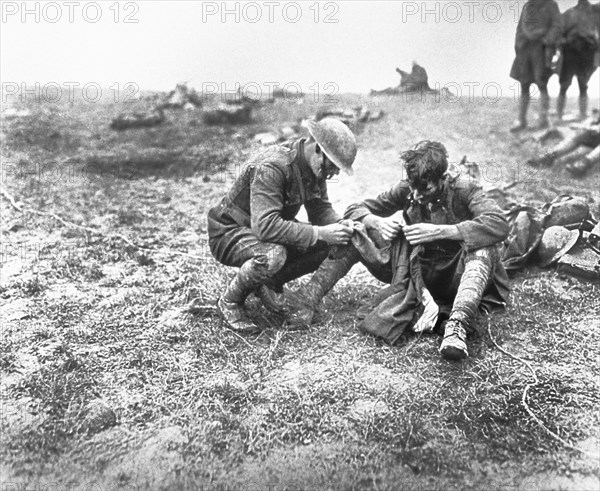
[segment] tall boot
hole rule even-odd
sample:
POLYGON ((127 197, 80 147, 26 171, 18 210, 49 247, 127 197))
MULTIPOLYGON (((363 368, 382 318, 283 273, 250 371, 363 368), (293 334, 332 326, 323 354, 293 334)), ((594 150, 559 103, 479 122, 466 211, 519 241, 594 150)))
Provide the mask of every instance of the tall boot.
POLYGON ((557 99, 557 117, 558 121, 562 121, 564 115, 564 111, 566 106, 566 92, 564 95, 561 91, 557 99))
POLYGON ((217 303, 217 308, 221 316, 227 327, 235 331, 243 333, 255 333, 260 331, 259 327, 250 320, 247 316, 244 307, 244 302, 247 296, 257 287, 265 281, 268 263, 267 257, 256 257, 245 262, 239 270, 237 274, 228 286, 225 292, 219 299, 217 303))
POLYGON ((549 120, 548 116, 550 104, 550 97, 548 93, 540 93, 539 114, 539 129, 545 129, 549 127, 549 120))
POLYGON ((290 328, 308 328, 312 322, 316 310, 321 300, 335 285, 340 279, 346 275, 353 265, 359 261, 360 255, 352 245, 347 245, 345 249, 343 256, 338 259, 333 259, 329 258, 325 259, 306 285, 300 288, 297 292, 293 293, 294 297, 291 301, 292 305, 290 309, 291 313, 288 317, 288 323, 290 328))
POLYGON ((492 268, 499 254, 495 246, 491 246, 467 253, 464 272, 461 277, 458 289, 449 318, 445 326, 444 337, 439 350, 444 358, 455 360, 465 359, 468 355, 466 342, 467 332, 477 313, 484 292, 491 279, 492 268))
POLYGON ((588 96, 586 95, 580 95, 579 100, 579 119, 582 121, 588 118, 588 96))
POLYGON ((522 94, 519 102, 519 108, 518 121, 517 125, 512 127, 509 131, 513 133, 519 132, 526 129, 528 125, 527 122, 527 113, 529 105, 529 101, 530 99, 529 95, 522 94))
POLYGON ((284 315, 288 313, 288 307, 285 302, 285 296, 283 293, 283 285, 309 273, 314 272, 327 257, 329 248, 325 245, 318 245, 310 248, 302 255, 286 262, 284 266, 278 271, 262 285, 256 291, 264 306, 273 312, 284 315))

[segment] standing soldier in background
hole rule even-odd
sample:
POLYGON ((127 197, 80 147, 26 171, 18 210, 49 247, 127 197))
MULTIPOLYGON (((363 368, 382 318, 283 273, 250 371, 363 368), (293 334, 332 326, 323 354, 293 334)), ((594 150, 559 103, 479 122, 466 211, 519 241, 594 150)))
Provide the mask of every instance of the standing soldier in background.
POLYGON ((561 33, 561 18, 559 9, 555 0, 528 0, 521 13, 516 32, 515 47, 516 57, 511 69, 510 76, 520 82, 521 88, 518 122, 516 126, 511 128, 511 132, 518 132, 527 128, 527 115, 530 99, 530 87, 532 83, 536 84, 540 92, 539 125, 541 129, 549 126, 548 115, 550 100, 547 87, 548 81, 552 73, 551 65, 561 33))
POLYGON ((280 295, 284 284, 316 269, 328 257, 330 246, 347 244, 354 232, 333 209, 328 197, 326 180, 333 177, 343 170, 350 175, 357 150, 355 137, 347 126, 340 121, 329 118, 316 122, 308 121, 309 138, 303 138, 270 148, 245 165, 232 187, 219 204, 208 212, 209 247, 214 257, 224 265, 241 268, 218 301, 217 308, 227 327, 238 332, 253 333, 261 330, 245 315, 244 300, 254 290, 266 307, 280 313, 285 313, 286 307, 280 295), (301 223, 294 219, 303 205, 306 210, 310 223, 301 223))
POLYGON ((600 45, 600 12, 597 5, 593 6, 588 0, 579 0, 576 6, 567 10, 562 17, 562 64, 559 75, 560 83, 560 92, 557 102, 557 114, 559 121, 563 117, 566 101, 567 91, 571 84, 573 76, 577 77, 579 88, 579 118, 584 121, 587 117, 588 103, 587 89, 589 80, 597 67, 597 58, 600 45))

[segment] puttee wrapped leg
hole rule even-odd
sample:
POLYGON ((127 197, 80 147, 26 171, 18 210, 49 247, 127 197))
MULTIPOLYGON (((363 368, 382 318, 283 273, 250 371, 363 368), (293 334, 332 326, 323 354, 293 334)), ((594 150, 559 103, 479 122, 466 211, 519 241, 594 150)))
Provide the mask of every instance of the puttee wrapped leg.
POLYGON ((308 283, 297 291, 289 295, 295 295, 290 300, 294 307, 290 309, 291 312, 288 318, 288 323, 290 328, 308 328, 312 321, 315 312, 321 300, 335 285, 338 281, 346 275, 353 265, 359 261, 360 256, 357 250, 351 245, 346 245, 337 252, 338 259, 326 258, 312 276, 308 283))
POLYGON ((494 246, 467 252, 465 259, 465 266, 449 318, 445 325, 444 336, 440 349, 442 356, 449 359, 461 359, 468 356, 466 341, 467 330, 477 314, 480 303, 486 288, 489 284, 494 265, 498 258, 498 249, 494 246))

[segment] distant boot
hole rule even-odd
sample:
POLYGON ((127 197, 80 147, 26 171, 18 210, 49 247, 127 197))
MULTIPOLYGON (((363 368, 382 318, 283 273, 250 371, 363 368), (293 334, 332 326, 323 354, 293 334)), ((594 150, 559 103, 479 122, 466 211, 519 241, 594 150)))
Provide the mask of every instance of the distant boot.
POLYGON ((515 133, 525 130, 528 126, 527 121, 527 113, 529 105, 529 98, 525 96, 522 96, 519 103, 519 109, 518 122, 515 126, 511 127, 510 132, 515 133))
POLYGON ((547 129, 549 126, 549 120, 548 116, 550 103, 550 96, 546 93, 540 93, 540 101, 539 120, 538 129, 547 129))
POLYGON ((580 177, 584 175, 588 170, 594 166, 594 162, 587 157, 583 157, 582 159, 572 163, 566 164, 565 168, 572 176, 576 177, 580 177))
POLYGON ((258 257, 249 260, 243 264, 235 277, 228 286, 225 292, 219 299, 217 303, 217 308, 226 326, 234 331, 249 334, 260 332, 260 328, 248 318, 243 305, 246 298, 250 293, 266 279, 267 261, 266 257, 262 258, 258 257))
POLYGON ((560 93, 557 99, 557 117, 558 121, 562 121, 564 116, 564 112, 566 105, 566 94, 560 93))
POLYGON ((316 310, 321 300, 335 285, 340 279, 346 275, 353 265, 359 261, 360 256, 357 250, 350 245, 345 247, 344 255, 338 259, 326 258, 313 275, 307 284, 294 293, 295 297, 290 301, 293 305, 293 310, 288 317, 288 324, 291 329, 307 329, 311 324, 316 310))
POLYGON ((469 252, 465 260, 465 269, 460 281, 457 294, 448 320, 445 327, 444 337, 439 350, 444 359, 458 360, 468 357, 468 352, 466 342, 466 332, 477 313, 484 292, 490 280, 493 266, 498 257, 498 250, 492 246, 469 252))
POLYGON ((586 95, 580 95, 579 100, 579 119, 582 121, 588 118, 588 96, 586 95))

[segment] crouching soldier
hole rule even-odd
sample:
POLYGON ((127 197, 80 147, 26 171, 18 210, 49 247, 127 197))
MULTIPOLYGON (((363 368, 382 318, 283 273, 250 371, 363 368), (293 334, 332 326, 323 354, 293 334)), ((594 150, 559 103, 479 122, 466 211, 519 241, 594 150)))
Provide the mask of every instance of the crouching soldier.
MULTIPOLYGON (((359 327, 363 330, 379 336, 393 345, 407 327, 415 331, 432 330, 436 325, 444 327, 444 336, 439 352, 448 359, 461 359, 468 356, 466 335, 478 311, 488 312, 504 306, 508 296, 508 279, 501 263, 499 247, 508 235, 508 225, 501 210, 493 200, 487 198, 476 183, 449 176, 446 149, 440 142, 423 141, 402 154, 407 177, 379 196, 350 206, 345 213, 345 218, 364 223, 369 236, 380 245, 388 244, 391 251, 387 271, 365 264, 377 278, 392 284, 381 292, 367 310, 359 327)), ((319 302, 323 284, 330 288, 332 282, 337 281, 338 271, 330 266, 332 259, 327 259, 315 273, 308 284, 298 292, 298 296, 305 299, 304 307, 296 314, 308 322, 319 302)), ((355 263, 359 260, 350 243, 345 249, 355 263)))
POLYGON ((254 290, 266 307, 280 313, 285 313, 286 307, 281 293, 284 284, 305 274, 315 271, 328 255, 331 246, 347 244, 353 232, 333 209, 328 197, 326 180, 333 177, 343 170, 350 175, 357 150, 355 137, 346 125, 337 120, 329 118, 317 122, 309 121, 308 128, 310 136, 269 148, 245 165, 232 187, 218 206, 211 209, 208 214, 209 247, 215 258, 224 265, 241 268, 218 301, 217 307, 227 326, 235 331, 249 333, 258 332, 259 328, 246 315, 243 304, 247 296, 254 290), (303 205, 311 223, 300 223, 294 219, 303 205))

